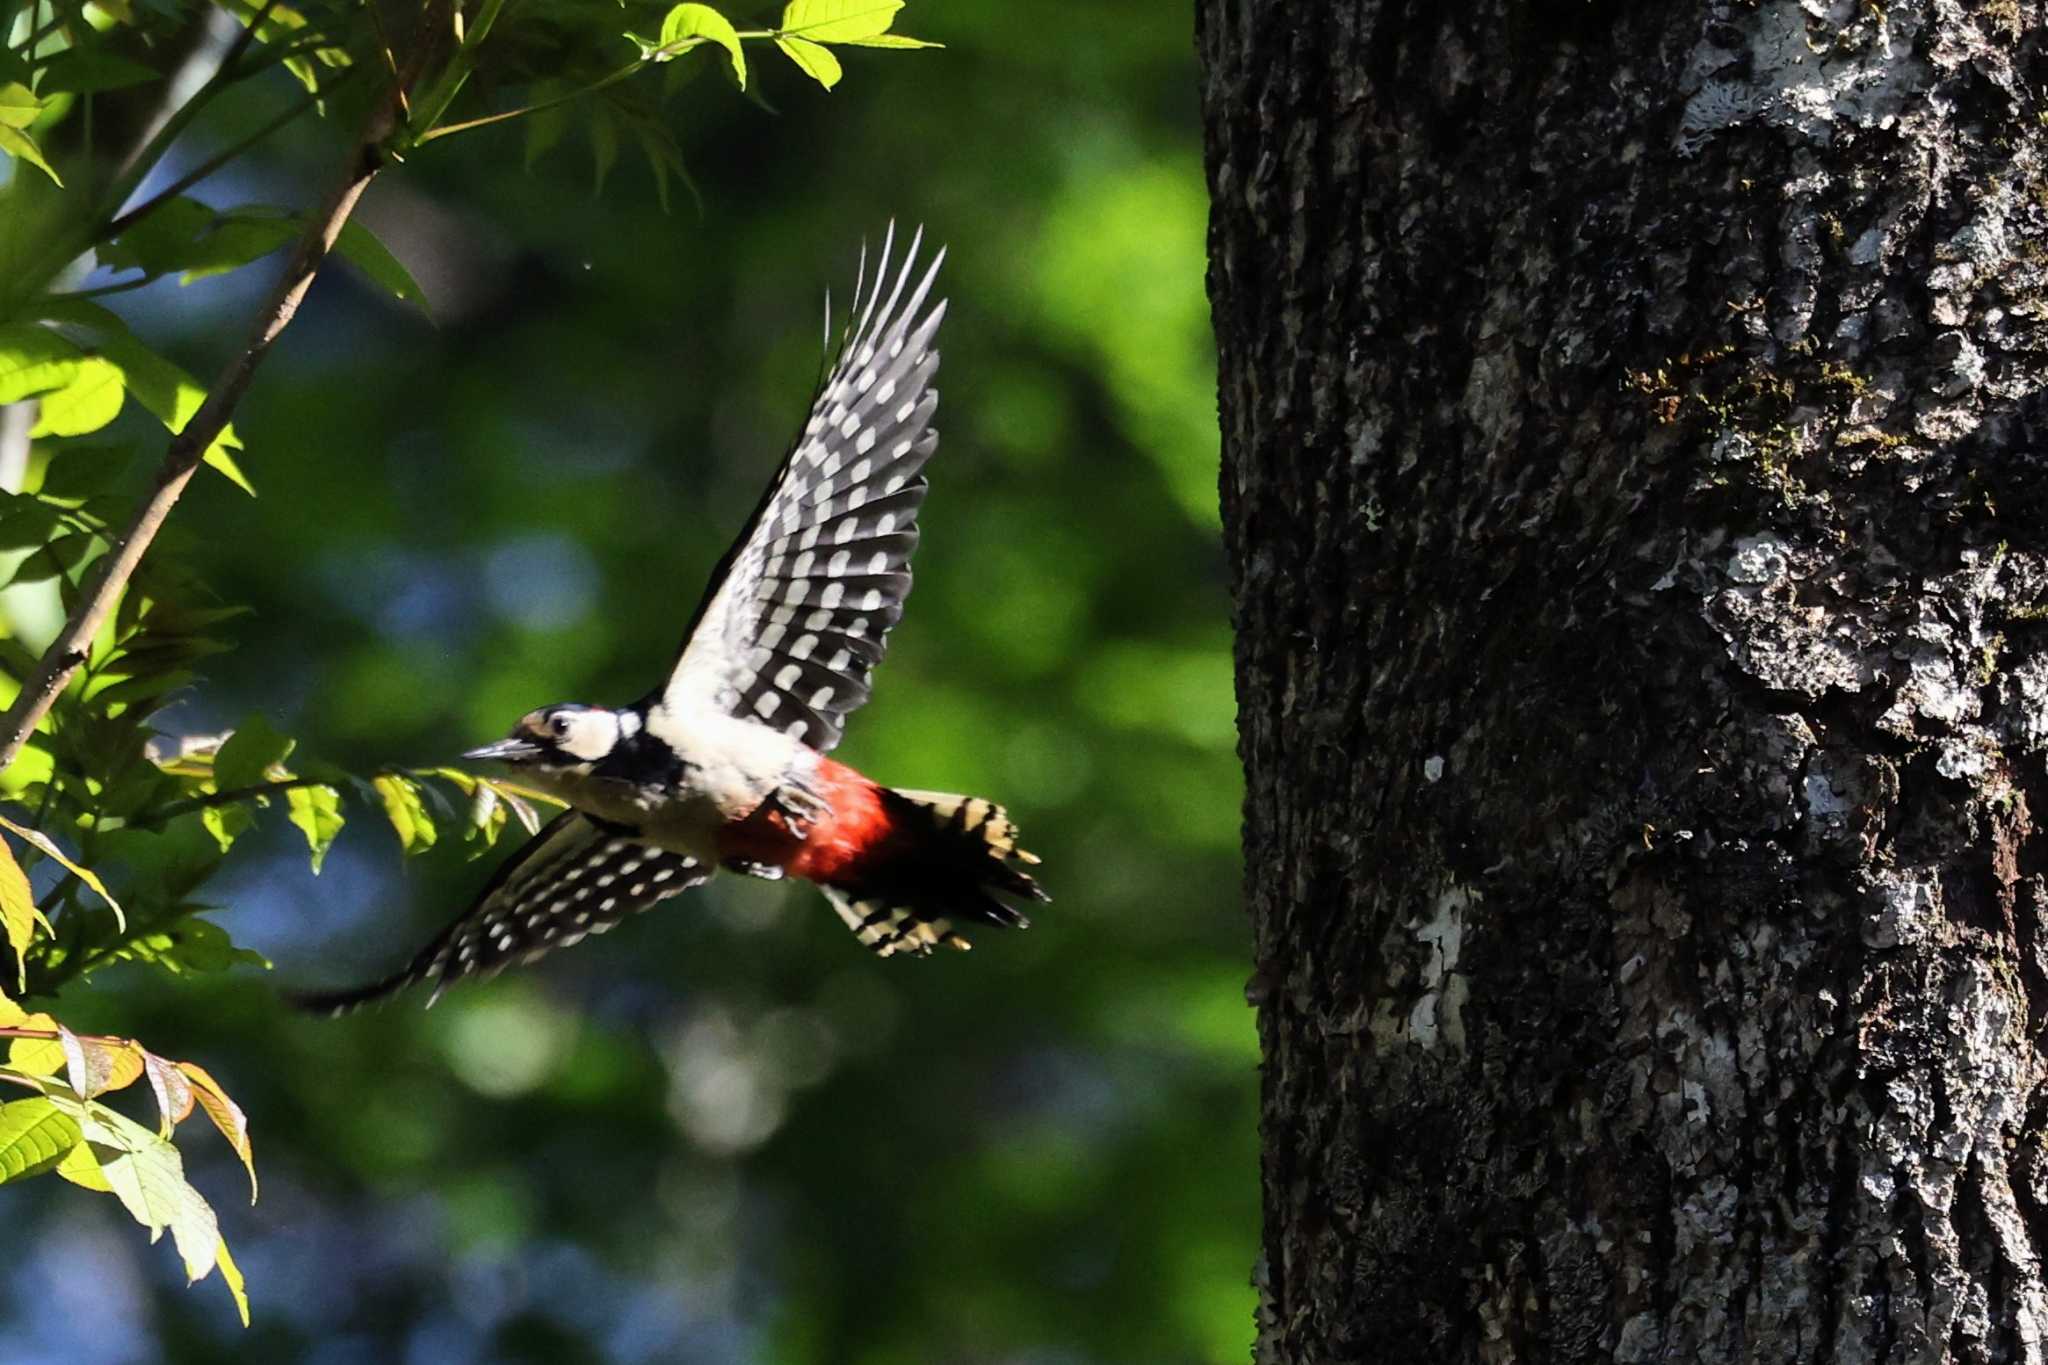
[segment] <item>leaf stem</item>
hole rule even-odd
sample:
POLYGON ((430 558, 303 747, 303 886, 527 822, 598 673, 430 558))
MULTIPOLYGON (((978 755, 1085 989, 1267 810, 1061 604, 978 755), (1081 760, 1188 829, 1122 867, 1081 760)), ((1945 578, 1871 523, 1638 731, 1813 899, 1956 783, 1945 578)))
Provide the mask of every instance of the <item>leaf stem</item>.
POLYGON ((582 97, 608 87, 632 76, 649 64, 649 58, 641 58, 590 84, 528 106, 430 129, 416 138, 417 143, 424 144, 444 137, 537 113, 582 97))

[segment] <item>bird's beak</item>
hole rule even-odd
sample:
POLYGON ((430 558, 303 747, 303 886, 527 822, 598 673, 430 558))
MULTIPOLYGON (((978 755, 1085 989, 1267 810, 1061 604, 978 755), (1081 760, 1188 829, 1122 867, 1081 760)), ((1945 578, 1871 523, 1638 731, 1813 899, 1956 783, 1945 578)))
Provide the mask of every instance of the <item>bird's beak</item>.
POLYGON ((512 737, 465 752, 460 757, 470 760, 514 761, 535 756, 540 752, 541 747, 526 739, 512 737))

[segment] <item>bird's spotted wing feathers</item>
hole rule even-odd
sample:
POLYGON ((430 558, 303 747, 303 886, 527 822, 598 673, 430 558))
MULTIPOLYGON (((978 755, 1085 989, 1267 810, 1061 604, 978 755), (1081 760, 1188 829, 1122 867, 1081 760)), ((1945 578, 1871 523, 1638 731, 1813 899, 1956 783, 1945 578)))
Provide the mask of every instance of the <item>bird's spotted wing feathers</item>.
POLYGON ((914 281, 920 237, 913 239, 891 281, 892 231, 869 284, 864 261, 846 337, 817 395, 803 432, 742 536, 719 568, 661 698, 671 709, 705 705, 783 730, 822 752, 838 744, 846 716, 868 698, 870 673, 881 657, 911 587, 910 558, 918 539, 917 518, 927 486, 921 470, 936 448, 934 376, 940 359, 932 344, 946 308, 943 300, 925 308, 944 251, 914 281))
POLYGON ((422 950, 404 970, 383 980, 350 990, 299 995, 295 1002, 308 1009, 339 1014, 417 984, 430 983, 436 997, 447 986, 466 976, 492 974, 516 962, 529 962, 557 948, 569 947, 589 934, 604 932, 622 919, 708 880, 710 871, 690 857, 662 851, 609 831, 571 810, 560 815, 501 866, 478 900, 422 950))

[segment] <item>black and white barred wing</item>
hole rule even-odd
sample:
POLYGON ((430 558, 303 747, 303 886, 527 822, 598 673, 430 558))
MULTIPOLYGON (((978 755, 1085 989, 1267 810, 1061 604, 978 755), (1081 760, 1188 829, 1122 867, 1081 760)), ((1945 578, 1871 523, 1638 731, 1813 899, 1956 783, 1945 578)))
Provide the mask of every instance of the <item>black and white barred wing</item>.
POLYGON ((846 717, 869 697, 869 679, 911 588, 910 558, 918 539, 917 517, 928 485, 921 471, 938 444, 932 422, 939 396, 932 383, 940 358, 932 343, 945 311, 945 301, 926 306, 944 251, 919 270, 920 232, 891 273, 893 227, 870 282, 864 260, 845 337, 812 407, 806 426, 740 539, 719 567, 661 699, 671 709, 705 705, 783 730, 819 750, 831 750, 840 739, 846 717))
POLYGON ((363 987, 293 996, 294 1003, 309 1010, 340 1014, 420 983, 431 984, 434 999, 449 985, 467 976, 492 974, 514 963, 530 962, 555 949, 571 946, 590 934, 604 932, 622 919, 708 880, 710 871, 689 857, 659 850, 601 828, 574 811, 563 812, 502 865, 474 904, 432 940, 401 972, 363 987))

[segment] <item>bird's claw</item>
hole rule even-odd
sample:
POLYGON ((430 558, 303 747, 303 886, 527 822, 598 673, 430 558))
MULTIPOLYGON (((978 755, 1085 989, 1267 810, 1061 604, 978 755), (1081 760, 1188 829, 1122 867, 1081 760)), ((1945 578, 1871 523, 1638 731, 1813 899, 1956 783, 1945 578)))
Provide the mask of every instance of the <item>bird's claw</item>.
POLYGON ((808 836, 812 827, 826 820, 832 813, 832 807, 820 794, 803 782, 788 779, 769 796, 768 801, 771 810, 780 813, 790 833, 800 839, 808 836))

